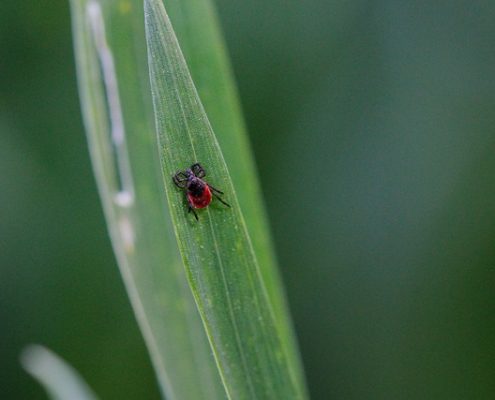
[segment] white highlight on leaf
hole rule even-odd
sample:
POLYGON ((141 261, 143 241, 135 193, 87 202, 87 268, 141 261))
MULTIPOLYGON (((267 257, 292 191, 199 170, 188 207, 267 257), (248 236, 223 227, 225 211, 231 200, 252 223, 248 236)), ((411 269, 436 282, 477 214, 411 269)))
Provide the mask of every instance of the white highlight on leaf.
POLYGON ((134 251, 135 239, 135 235, 133 227, 130 220, 127 216, 122 216, 119 221, 119 229, 123 244, 124 244, 124 248, 127 253, 131 253, 134 251))
POLYGON ((116 160, 118 184, 119 188, 114 198, 115 203, 122 207, 130 207, 134 201, 134 190, 129 159, 127 149, 124 122, 118 88, 117 77, 114 62, 113 54, 108 45, 106 38, 106 34, 104 21, 100 4, 93 0, 88 2, 86 10, 87 15, 90 25, 96 51, 98 55, 103 76, 111 130, 111 136, 112 146, 116 160))
POLYGON ((126 190, 121 190, 115 195, 114 199, 115 203, 121 207, 130 207, 133 203, 134 199, 132 193, 126 190))

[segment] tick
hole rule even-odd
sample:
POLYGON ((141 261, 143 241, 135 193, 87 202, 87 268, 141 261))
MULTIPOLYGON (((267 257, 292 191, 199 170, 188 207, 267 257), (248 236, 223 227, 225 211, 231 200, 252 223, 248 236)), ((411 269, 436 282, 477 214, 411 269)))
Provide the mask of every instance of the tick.
POLYGON ((229 207, 231 206, 223 200, 220 196, 223 192, 215 188, 203 180, 206 175, 204 168, 199 163, 195 163, 189 168, 183 171, 179 171, 174 174, 172 178, 175 185, 180 188, 185 190, 186 198, 188 202, 188 212, 192 211, 197 221, 198 220, 198 216, 195 210, 196 209, 206 208, 212 201, 212 196, 216 197, 220 202, 229 207))

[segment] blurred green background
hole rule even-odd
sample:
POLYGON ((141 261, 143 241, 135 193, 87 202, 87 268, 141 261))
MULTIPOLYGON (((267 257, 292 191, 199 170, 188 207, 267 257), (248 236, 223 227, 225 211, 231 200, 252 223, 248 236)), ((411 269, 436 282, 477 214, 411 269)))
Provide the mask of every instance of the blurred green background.
MULTIPOLYGON (((240 91, 244 111, 258 165, 282 271, 299 340, 311 394, 316 399, 495 399, 495 23, 494 1, 349 1, 217 0, 217 5, 240 91)), ((66 1, 1 1, 0 9, 0 399, 44 399, 44 391, 19 367, 18 354, 27 343, 43 343, 74 365, 103 399, 159 399, 158 389, 111 250, 93 178, 80 115, 73 58, 68 5, 66 1)))

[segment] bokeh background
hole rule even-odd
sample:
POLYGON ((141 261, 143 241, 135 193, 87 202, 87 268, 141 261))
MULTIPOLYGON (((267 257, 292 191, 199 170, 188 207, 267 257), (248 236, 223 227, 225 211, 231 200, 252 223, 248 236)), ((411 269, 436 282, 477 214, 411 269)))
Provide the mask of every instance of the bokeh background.
MULTIPOLYGON (((490 1, 321 0, 299 1, 271 0, 216 0, 231 57, 260 174, 278 254, 313 399, 495 399, 495 23, 495 3, 490 1)), ((33 342, 45 344, 75 366, 102 399, 159 399, 158 388, 111 250, 93 178, 80 115, 72 49, 68 3, 64 1, 2 1, 0 5, 0 399, 44 399, 43 390, 20 368, 18 357, 23 346, 33 342)))

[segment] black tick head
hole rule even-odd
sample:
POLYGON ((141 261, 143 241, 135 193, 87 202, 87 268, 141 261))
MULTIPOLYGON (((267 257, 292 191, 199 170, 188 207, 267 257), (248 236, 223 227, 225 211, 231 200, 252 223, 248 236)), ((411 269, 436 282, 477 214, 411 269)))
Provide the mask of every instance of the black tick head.
POLYGON ((193 176, 188 178, 187 188, 188 192, 192 194, 194 196, 200 196, 203 194, 206 185, 205 182, 198 178, 193 175, 191 175, 193 176))
POLYGON ((186 169, 185 171, 184 169, 184 173, 187 177, 189 182, 192 178, 196 177, 195 176, 192 170, 190 169, 186 169))

